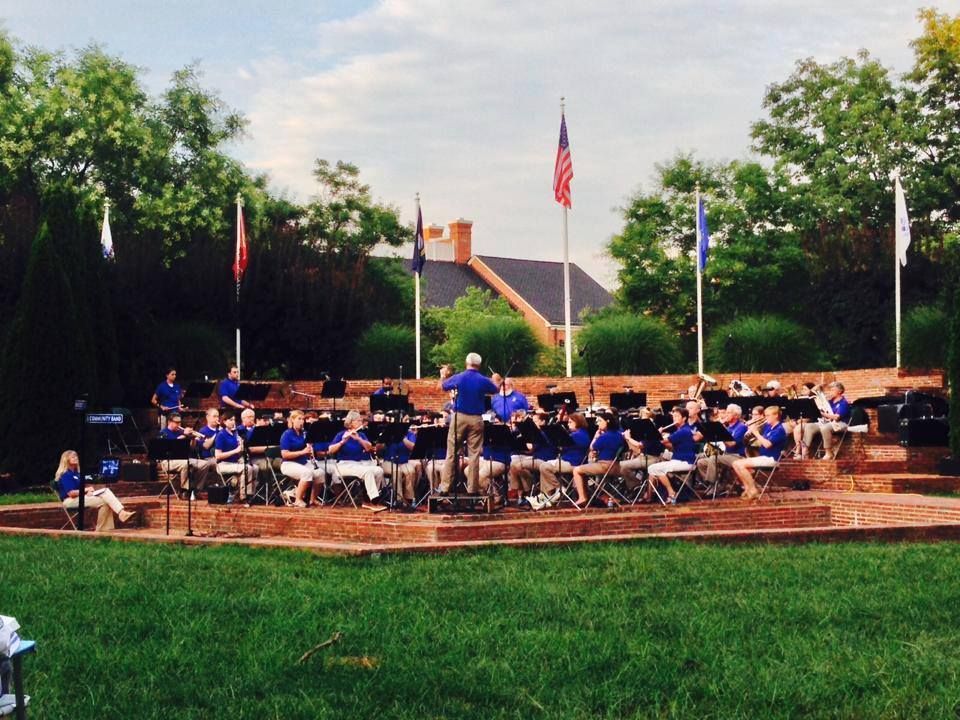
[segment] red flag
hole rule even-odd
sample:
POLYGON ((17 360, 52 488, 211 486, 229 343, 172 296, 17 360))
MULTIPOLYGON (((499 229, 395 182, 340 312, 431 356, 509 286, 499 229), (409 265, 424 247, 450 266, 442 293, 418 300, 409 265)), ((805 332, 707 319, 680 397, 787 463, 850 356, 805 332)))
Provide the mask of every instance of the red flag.
POLYGON ((556 201, 567 208, 572 208, 570 186, 570 182, 573 177, 572 162, 564 116, 562 113, 559 143, 555 166, 554 189, 556 201))
POLYGON ((241 205, 238 204, 237 221, 237 238, 235 256, 235 261, 233 265, 233 269, 235 281, 239 286, 248 263, 248 249, 245 231, 245 227, 241 205))

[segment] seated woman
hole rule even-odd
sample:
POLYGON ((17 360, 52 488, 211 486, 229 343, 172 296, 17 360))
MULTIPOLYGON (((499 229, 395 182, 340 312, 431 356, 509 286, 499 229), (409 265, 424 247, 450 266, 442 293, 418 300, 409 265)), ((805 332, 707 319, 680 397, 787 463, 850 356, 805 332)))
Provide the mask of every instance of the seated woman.
POLYGON ((328 449, 328 454, 336 456, 339 473, 344 477, 357 477, 363 481, 367 496, 371 503, 382 505, 381 491, 385 486, 385 478, 383 470, 372 458, 374 446, 362 431, 363 419, 359 412, 351 410, 344 419, 344 430, 337 434, 328 449))
POLYGON ((325 471, 315 460, 313 447, 307 443, 303 428, 306 416, 299 410, 292 410, 289 416, 289 428, 281 435, 280 444, 282 462, 281 471, 283 475, 297 481, 294 504, 298 507, 308 507, 305 498, 308 488, 310 491, 309 505, 319 505, 318 498, 326 479, 325 471))
POLYGON ((693 468, 696 457, 696 444, 699 434, 694 426, 688 422, 689 414, 687 408, 676 406, 671 411, 673 424, 676 428, 671 434, 663 433, 663 445, 672 451, 672 456, 670 460, 655 463, 648 466, 649 482, 644 500, 650 501, 656 485, 661 485, 666 489, 668 497, 665 502, 669 504, 676 504, 677 496, 668 477, 668 473, 689 471, 693 468))
POLYGON ((776 466, 784 449, 787 438, 787 432, 780 420, 780 408, 776 406, 767 406, 764 411, 765 422, 761 428, 751 426, 748 430, 748 434, 753 435, 758 443, 760 454, 756 457, 739 459, 733 463, 732 468, 743 486, 745 499, 757 499, 760 494, 756 486, 751 469, 756 468, 771 468, 776 466))
MULTIPOLYGON (((112 491, 106 488, 96 489, 87 485, 84 500, 85 507, 99 508, 96 527, 97 532, 113 530, 115 526, 113 516, 115 512, 123 524, 136 514, 126 509, 112 491)), ((81 483, 78 454, 72 450, 65 450, 62 455, 55 476, 60 496, 65 508, 74 509, 79 508, 79 491, 81 483)))
POLYGON ((567 427, 570 437, 574 444, 563 449, 560 458, 542 462, 540 466, 540 495, 528 497, 528 502, 535 511, 553 506, 559 499, 560 483, 557 476, 562 473, 572 473, 576 467, 582 464, 586 461, 590 446, 591 439, 588 431, 585 417, 579 413, 571 413, 566 421, 567 427))
POLYGON ((573 468, 573 482, 577 492, 576 505, 581 508, 585 507, 589 501, 589 497, 587 493, 587 476, 598 475, 603 475, 608 472, 618 474, 617 462, 624 447, 623 435, 619 430, 616 416, 609 413, 599 413, 597 417, 597 430, 589 446, 589 462, 573 468))

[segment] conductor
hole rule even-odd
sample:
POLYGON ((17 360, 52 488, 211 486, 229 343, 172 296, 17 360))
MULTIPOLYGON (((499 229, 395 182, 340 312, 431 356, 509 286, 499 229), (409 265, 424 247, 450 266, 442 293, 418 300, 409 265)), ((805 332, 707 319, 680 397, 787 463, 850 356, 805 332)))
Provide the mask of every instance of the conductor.
POLYGON ((449 493, 453 482, 458 447, 466 440, 468 464, 466 470, 467 494, 476 494, 480 492, 478 477, 484 434, 484 425, 482 417, 484 410, 484 396, 498 393, 498 387, 479 371, 482 361, 480 354, 470 352, 465 359, 466 370, 454 376, 451 365, 444 365, 441 369, 441 388, 446 392, 454 391, 453 411, 448 433, 447 452, 438 489, 439 494, 449 493))

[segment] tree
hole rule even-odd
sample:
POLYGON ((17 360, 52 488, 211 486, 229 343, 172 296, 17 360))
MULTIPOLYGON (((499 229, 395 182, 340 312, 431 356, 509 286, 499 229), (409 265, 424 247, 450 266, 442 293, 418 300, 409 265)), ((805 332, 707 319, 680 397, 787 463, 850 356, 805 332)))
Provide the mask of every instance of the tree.
POLYGON ((771 315, 753 315, 740 317, 711 331, 705 349, 705 361, 710 370, 732 372, 778 372, 804 370, 829 367, 830 361, 810 330, 788 319, 771 315))
POLYGON ((94 408, 98 400, 94 353, 90 335, 77 332, 78 321, 74 291, 45 224, 34 242, 21 294, 0 363, 0 432, 7 441, 3 443, 0 467, 24 477, 31 473, 37 479, 51 476, 60 453, 69 447, 77 448, 77 425, 72 416, 74 400, 86 395, 94 408), (27 408, 39 409, 49 420, 39 432, 23 432, 20 419, 27 408))
POLYGON ((408 326, 375 323, 364 331, 357 342, 351 377, 360 378, 382 378, 387 376, 396 377, 401 374, 400 367, 404 368, 402 374, 415 377, 415 335, 413 329, 408 326))
POLYGON ((433 344, 430 357, 434 366, 448 363, 461 367, 468 352, 479 352, 484 359, 485 364, 502 374, 513 368, 510 372, 516 375, 525 374, 534 367, 542 347, 525 320, 501 297, 494 297, 488 289, 468 288, 467 293, 456 300, 453 308, 430 308, 424 314, 424 329, 433 344))
POLYGON ((657 319, 614 310, 602 312, 588 319, 584 327, 576 336, 576 343, 584 352, 582 359, 578 358, 578 372, 588 369, 592 374, 656 374, 679 370, 683 361, 676 334, 657 319))

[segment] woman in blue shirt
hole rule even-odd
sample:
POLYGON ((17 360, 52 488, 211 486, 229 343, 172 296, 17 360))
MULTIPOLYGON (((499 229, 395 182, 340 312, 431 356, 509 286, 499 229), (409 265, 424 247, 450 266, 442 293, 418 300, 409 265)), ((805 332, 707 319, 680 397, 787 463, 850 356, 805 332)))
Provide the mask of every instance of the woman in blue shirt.
MULTIPOLYGON (((98 508, 96 532, 114 530, 114 512, 118 515, 120 522, 124 523, 134 516, 134 512, 125 509, 123 505, 108 488, 95 489, 91 486, 86 486, 84 502, 85 507, 98 508)), ((65 508, 76 509, 79 505, 79 494, 81 482, 78 454, 72 450, 66 450, 62 455, 55 476, 59 494, 65 508)))
POLYGON ((576 467, 586 462, 591 440, 588 430, 585 417, 579 413, 571 413, 566 422, 570 437, 574 444, 563 449, 559 459, 555 458, 541 463, 539 468, 540 478, 540 494, 526 498, 531 507, 536 510, 552 507, 559 498, 559 492, 560 484, 556 476, 561 473, 572 473, 576 467))
POLYGON ((590 462, 573 468, 573 482, 577 492, 576 505, 580 508, 585 508, 589 500, 587 492, 587 476, 602 475, 609 473, 618 474, 617 463, 624 448, 623 434, 619 431, 617 417, 609 413, 600 413, 597 417, 597 431, 589 447, 589 456, 590 462))
POLYGON ((686 408, 675 406, 671 412, 674 430, 671 434, 663 433, 663 445, 672 451, 671 460, 655 463, 648 467, 649 481, 644 500, 651 501, 653 492, 657 492, 658 498, 666 504, 676 504, 677 496, 668 476, 669 473, 689 472, 693 467, 696 457, 696 444, 702 437, 694 425, 688 423, 689 414, 686 408), (659 484, 668 492, 665 502, 655 488, 659 484))

